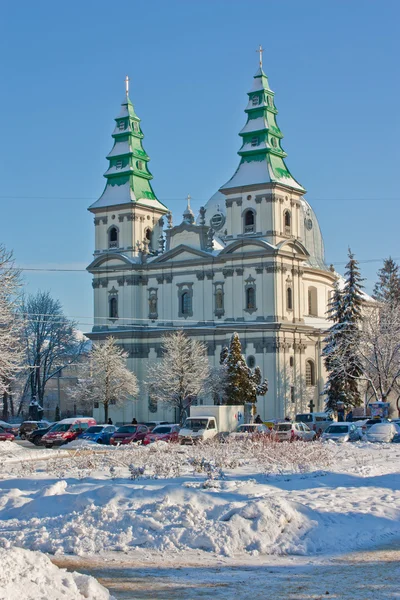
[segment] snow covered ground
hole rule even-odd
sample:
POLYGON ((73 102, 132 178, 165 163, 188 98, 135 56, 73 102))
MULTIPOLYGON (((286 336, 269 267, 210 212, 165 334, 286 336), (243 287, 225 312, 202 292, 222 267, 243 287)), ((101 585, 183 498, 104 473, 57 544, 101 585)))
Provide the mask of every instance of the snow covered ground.
POLYGON ((86 446, 51 453, 40 451, 40 455, 27 462, 25 448, 10 455, 12 443, 0 443, 0 547, 7 549, 18 547, 57 555, 72 554, 90 561, 95 554, 106 557, 135 555, 138 551, 148 553, 153 564, 171 559, 183 564, 196 553, 220 564, 233 560, 242 564, 269 564, 272 555, 277 560, 330 560, 340 554, 373 550, 379 546, 396 544, 400 537, 400 445, 312 443, 266 444, 235 441, 231 444, 182 447, 159 443, 149 447, 113 448, 86 446))

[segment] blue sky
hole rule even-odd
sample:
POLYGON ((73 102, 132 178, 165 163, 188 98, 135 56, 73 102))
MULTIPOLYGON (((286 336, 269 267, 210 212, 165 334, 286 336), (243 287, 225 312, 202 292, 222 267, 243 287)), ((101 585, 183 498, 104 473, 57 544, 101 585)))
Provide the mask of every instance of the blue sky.
MULTIPOLYGON (((263 65, 276 96, 278 123, 285 136, 283 143, 291 173, 308 189, 307 198, 317 213, 325 240, 326 259, 342 270, 349 244, 361 261, 400 255, 398 236, 400 216, 398 118, 400 37, 398 33, 400 10, 399 0, 267 0, 256 2, 233 0, 151 0, 114 5, 110 2, 23 0, 17 3, 3 3, 0 26, 1 76, 3 91, 0 97, 0 199, 2 206, 0 241, 13 250, 18 264, 31 268, 84 269, 93 255, 94 225, 86 207, 100 195, 104 186, 105 157, 112 145, 113 120, 123 99, 125 74, 131 77, 131 97, 142 123, 156 194, 179 218, 189 192, 197 209, 232 175, 238 163, 239 132, 245 121, 244 106, 257 64, 256 48, 261 43, 265 49, 263 65)), ((48 289, 62 301, 67 315, 79 317, 82 330, 92 327, 92 292, 90 275, 80 272, 23 272, 29 290, 48 289)), ((379 262, 362 263, 367 291, 372 287, 379 262)))

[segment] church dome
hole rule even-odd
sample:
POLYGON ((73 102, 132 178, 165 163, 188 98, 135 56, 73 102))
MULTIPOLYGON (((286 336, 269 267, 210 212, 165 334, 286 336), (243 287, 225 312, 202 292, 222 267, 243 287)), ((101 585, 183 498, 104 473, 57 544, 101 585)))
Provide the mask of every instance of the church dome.
POLYGON ((315 212, 307 201, 303 198, 300 199, 301 205, 300 234, 302 242, 310 254, 310 257, 307 262, 312 267, 324 270, 329 270, 325 263, 324 248, 324 244, 321 231, 315 212))

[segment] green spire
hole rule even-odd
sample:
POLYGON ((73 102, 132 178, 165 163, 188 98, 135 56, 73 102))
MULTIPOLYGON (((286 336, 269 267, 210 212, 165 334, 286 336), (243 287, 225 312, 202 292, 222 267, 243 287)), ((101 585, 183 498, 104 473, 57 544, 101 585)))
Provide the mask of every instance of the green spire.
POLYGON ((143 135, 139 118, 136 114, 132 103, 129 97, 129 79, 126 77, 126 96, 121 106, 121 111, 115 119, 116 125, 112 135, 115 144, 107 157, 110 166, 104 175, 107 181, 105 189, 99 200, 89 208, 95 208, 132 202, 167 211, 166 207, 157 199, 151 185, 150 181, 153 177, 148 167, 149 157, 142 145, 143 135))
POLYGON ((276 122, 277 111, 274 101, 274 92, 270 89, 267 77, 262 68, 262 62, 260 57, 260 66, 255 75, 252 90, 248 92, 249 100, 245 111, 247 115, 247 123, 239 134, 242 139, 242 146, 238 153, 241 158, 239 166, 233 177, 220 189, 225 189, 265 183, 280 183, 305 193, 304 188, 293 178, 283 159, 287 156, 280 145, 283 135, 276 122))

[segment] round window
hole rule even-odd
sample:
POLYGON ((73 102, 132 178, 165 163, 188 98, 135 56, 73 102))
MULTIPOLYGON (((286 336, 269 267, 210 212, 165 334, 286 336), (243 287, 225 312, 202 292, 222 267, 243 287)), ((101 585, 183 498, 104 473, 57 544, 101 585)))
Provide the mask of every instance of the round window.
POLYGON ((313 226, 313 223, 311 219, 309 218, 305 220, 305 225, 307 229, 307 230, 311 230, 313 226))
POLYGON ((210 223, 211 227, 215 230, 217 230, 221 229, 225 222, 225 216, 221 213, 217 213, 211 218, 210 223))

